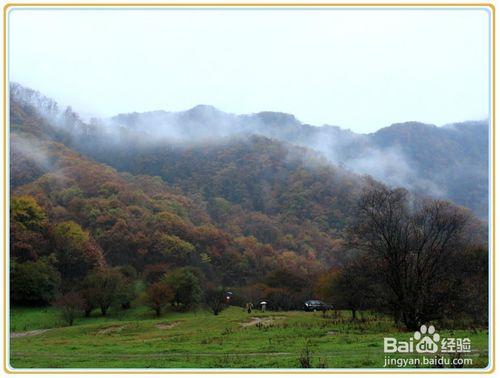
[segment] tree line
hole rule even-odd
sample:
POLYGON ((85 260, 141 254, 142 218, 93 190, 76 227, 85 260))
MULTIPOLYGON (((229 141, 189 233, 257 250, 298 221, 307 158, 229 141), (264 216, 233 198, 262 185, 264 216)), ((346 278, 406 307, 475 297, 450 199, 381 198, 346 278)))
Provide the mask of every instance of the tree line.
MULTIPOLYGON (((11 296, 13 303, 28 304, 53 304, 60 309, 70 325, 78 314, 89 316, 95 308, 105 317, 111 305, 124 310, 130 308, 132 302, 147 305, 159 317, 167 307, 175 311, 189 311, 203 305, 211 309, 216 316, 229 304, 240 305, 250 302, 256 304, 263 300, 268 301, 270 310, 292 310, 301 308, 303 301, 315 296, 332 304, 337 309, 350 309, 354 320, 358 311, 370 309, 391 315, 396 323, 412 331, 428 321, 467 321, 479 327, 488 323, 488 255, 482 225, 465 209, 444 201, 419 198, 403 189, 392 189, 372 182, 359 199, 356 216, 345 232, 343 261, 336 266, 312 278, 284 266, 271 271, 259 282, 230 288, 206 276, 201 268, 194 266, 171 267, 158 266, 139 272, 132 266, 109 267, 87 233, 74 222, 63 222, 53 227, 51 238, 55 253, 22 262, 15 258, 11 265, 11 296), (235 294, 229 298, 224 294, 231 289, 235 294)), ((13 198, 12 206, 12 226, 37 231, 47 220, 42 208, 31 197, 13 198)), ((172 248, 172 254, 184 248, 181 244, 172 248)))
POLYGON ((373 182, 371 187, 361 195, 355 221, 347 228, 345 245, 348 250, 348 257, 341 267, 323 277, 319 285, 324 296, 339 306, 350 309, 354 319, 358 310, 371 309, 391 314, 396 323, 404 325, 407 330, 417 330, 421 325, 431 321, 467 321, 477 326, 488 325, 488 252, 484 226, 477 221, 467 209, 458 207, 446 201, 417 198, 404 189, 391 189, 373 182))

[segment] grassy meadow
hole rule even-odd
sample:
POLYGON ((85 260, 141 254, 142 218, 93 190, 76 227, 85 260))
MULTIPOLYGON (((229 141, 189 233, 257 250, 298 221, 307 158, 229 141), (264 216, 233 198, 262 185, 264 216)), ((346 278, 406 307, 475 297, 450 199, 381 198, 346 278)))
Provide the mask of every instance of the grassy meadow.
MULTIPOLYGON (((357 321, 352 322, 347 312, 340 312, 323 317, 321 313, 292 312, 267 312, 253 311, 251 315, 236 307, 231 307, 216 316, 204 310, 185 313, 169 312, 157 318, 146 307, 137 307, 124 311, 113 311, 105 318, 94 312, 90 318, 78 318, 73 327, 64 326, 58 312, 51 308, 12 308, 11 313, 10 365, 14 368, 301 368, 305 363, 314 368, 380 368, 384 367, 383 338, 393 336, 406 341, 413 334, 398 330, 390 318, 370 313, 362 313, 357 321)), ((442 337, 470 337, 472 346, 473 367, 480 368, 488 365, 488 332, 483 330, 457 330, 449 331, 437 329, 442 337)))

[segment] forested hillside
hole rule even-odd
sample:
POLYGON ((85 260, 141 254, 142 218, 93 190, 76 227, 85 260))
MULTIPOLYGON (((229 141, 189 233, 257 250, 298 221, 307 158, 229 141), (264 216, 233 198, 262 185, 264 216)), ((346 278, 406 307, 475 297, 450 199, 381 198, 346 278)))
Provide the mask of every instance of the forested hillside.
POLYGON ((259 135, 300 146, 319 152, 333 164, 342 166, 358 174, 367 174, 389 185, 402 186, 422 194, 447 199, 471 209, 485 221, 488 215, 488 124, 486 120, 447 125, 443 127, 415 122, 395 124, 371 134, 359 134, 333 126, 318 127, 304 124, 291 115, 273 112, 264 112, 247 115, 228 114, 208 106, 199 106, 187 111, 176 113, 160 111, 156 112, 123 114, 106 121, 115 127, 120 127, 130 132, 138 131, 182 142, 219 138, 242 133, 259 135))
MULTIPOLYGON (((64 111, 58 109, 56 101, 14 83, 11 87, 11 97, 18 102, 33 105, 43 116, 68 134, 65 141, 72 141, 71 146, 112 166, 131 153, 133 161, 140 152, 145 160, 148 153, 156 154, 174 146, 188 148, 198 144, 220 144, 229 139, 246 135, 260 136, 291 145, 304 147, 319 154, 329 162, 357 174, 368 175, 391 186, 401 186, 423 195, 446 199, 469 208, 481 219, 488 220, 488 148, 489 132, 487 120, 466 122, 441 127, 415 122, 395 124, 371 134, 359 134, 333 126, 326 125, 319 127, 303 124, 292 115, 268 111, 246 115, 238 115, 225 113, 211 106, 201 105, 183 112, 156 111, 152 112, 120 114, 109 119, 92 119, 86 124, 69 108, 64 111), (107 153, 114 146, 113 154, 107 153)), ((121 169, 127 163, 120 161, 121 169)), ((155 170, 149 163, 148 169, 155 170)))
MULTIPOLYGON (((117 150, 109 149, 102 156, 98 150, 93 151, 93 158, 106 161, 118 169, 99 163, 67 147, 74 145, 74 134, 66 129, 52 125, 31 106, 12 100, 11 105, 11 169, 12 221, 11 244, 14 277, 27 264, 45 264, 41 269, 60 275, 63 283, 77 283, 97 266, 130 267, 144 275, 155 277, 175 268, 188 266, 198 269, 205 278, 229 286, 240 286, 269 283, 273 288, 312 292, 311 276, 337 263, 341 232, 347 221, 362 179, 334 167, 302 150, 262 137, 242 137, 203 147, 149 148, 146 156, 141 149, 117 150)), ((18 298, 13 301, 30 302, 32 298, 18 298)), ((32 302, 44 301, 35 297, 32 302)))
POLYGON ((83 296, 88 310, 99 306, 103 314, 117 301, 126 309, 138 289, 158 312, 160 299, 188 309, 201 301, 202 292, 210 303, 215 289, 235 289, 239 302, 267 298, 275 309, 298 308, 306 297, 320 296, 352 309, 374 308, 408 318, 408 328, 413 328, 417 309, 423 318, 435 316, 423 308, 418 308, 394 296, 412 297, 393 288, 377 291, 384 285, 379 275, 386 269, 383 256, 361 254, 373 242, 380 249, 375 228, 384 223, 383 239, 396 238, 390 248, 401 248, 403 253, 429 254, 435 278, 435 296, 441 298, 444 313, 452 297, 459 301, 476 298, 469 312, 475 316, 485 308, 484 296, 477 291, 484 287, 485 242, 483 225, 466 210, 444 201, 431 201, 425 197, 443 197, 455 199, 483 216, 487 208, 487 150, 480 150, 487 139, 485 123, 457 125, 444 128, 414 123, 392 126, 371 135, 359 135, 330 126, 318 128, 302 124, 292 116, 269 112, 246 116, 229 115, 204 105, 182 113, 159 112, 121 115, 109 120, 82 121, 71 108, 61 111, 56 102, 34 91, 13 84, 10 102, 11 152, 11 299, 15 304, 49 304, 61 294, 83 296), (118 293, 111 302, 96 294, 111 281, 118 293), (450 289, 462 287, 465 269, 470 280, 461 295, 450 289), (404 245, 400 243, 400 228, 412 231, 404 245), (453 244, 425 243, 422 239, 453 240, 453 244), (364 209, 359 206, 371 196, 379 201, 364 209), (380 206, 375 224, 367 218, 376 206, 380 206), (374 178, 406 189, 388 188, 374 178), (390 207, 389 215, 399 219, 385 218, 386 205, 390 207), (360 293, 373 293, 371 298, 360 297, 360 293), (148 290, 134 288, 138 281, 148 290), (372 174, 373 178, 355 173, 372 174))

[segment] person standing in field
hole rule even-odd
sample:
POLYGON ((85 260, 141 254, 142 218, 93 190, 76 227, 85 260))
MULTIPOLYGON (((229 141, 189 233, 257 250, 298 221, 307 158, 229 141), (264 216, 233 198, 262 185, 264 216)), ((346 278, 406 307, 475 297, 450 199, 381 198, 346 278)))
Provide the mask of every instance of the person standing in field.
POLYGON ((253 303, 246 303, 245 308, 246 311, 250 314, 252 311, 253 307, 253 303))
POLYGON ((266 311, 267 302, 265 301, 263 301, 260 303, 261 307, 261 311, 264 312, 266 311))

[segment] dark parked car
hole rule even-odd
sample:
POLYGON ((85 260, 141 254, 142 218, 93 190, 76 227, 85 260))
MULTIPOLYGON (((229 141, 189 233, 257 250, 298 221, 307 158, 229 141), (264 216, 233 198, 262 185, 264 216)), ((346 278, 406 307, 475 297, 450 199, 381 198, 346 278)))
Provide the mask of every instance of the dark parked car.
POLYGON ((331 310, 332 308, 333 307, 321 301, 317 300, 309 300, 304 303, 304 310, 307 311, 322 311, 331 310))

